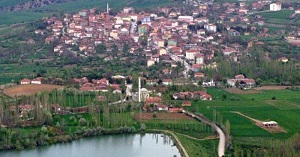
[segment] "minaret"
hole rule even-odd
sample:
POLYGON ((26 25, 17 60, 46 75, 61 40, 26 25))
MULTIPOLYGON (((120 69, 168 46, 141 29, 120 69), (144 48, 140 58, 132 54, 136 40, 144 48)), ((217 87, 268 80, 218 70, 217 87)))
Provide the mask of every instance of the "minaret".
POLYGON ((141 78, 139 76, 139 78, 138 81, 139 79, 138 86, 138 101, 141 102, 141 78))
POLYGON ((109 5, 107 1, 107 13, 109 13, 109 5))

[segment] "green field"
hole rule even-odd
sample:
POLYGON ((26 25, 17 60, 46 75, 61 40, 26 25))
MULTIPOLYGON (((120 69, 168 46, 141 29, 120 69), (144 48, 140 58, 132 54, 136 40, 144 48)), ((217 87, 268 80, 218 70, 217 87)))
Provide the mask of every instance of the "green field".
POLYGON ((266 18, 269 19, 273 18, 280 19, 287 19, 295 12, 292 10, 280 10, 282 11, 270 12, 259 13, 259 15, 261 15, 266 18))
POLYGON ((185 148, 188 153, 191 157, 213 157, 217 156, 217 152, 216 152, 218 145, 218 140, 201 140, 191 139, 184 136, 180 134, 176 133, 175 134, 179 139, 182 144, 185 148))
POLYGON ((8 7, 16 5, 30 1, 31 0, 0 0, 0 6, 3 7, 8 7))
POLYGON ((216 110, 218 119, 222 119, 223 123, 228 119, 231 124, 231 132, 234 137, 255 137, 283 139, 290 137, 295 133, 299 133, 300 127, 300 96, 299 98, 300 92, 298 91, 283 90, 275 91, 263 91, 262 93, 258 94, 237 95, 231 94, 221 89, 208 89, 208 93, 212 94, 215 100, 211 101, 202 101, 194 102, 193 104, 196 108, 197 112, 203 113, 207 117, 212 120, 213 118, 213 111, 216 110), (288 133, 282 133, 272 134, 257 126, 250 120, 235 113, 231 113, 230 111, 237 111, 242 113, 253 118, 264 121, 269 120, 273 120, 279 123, 288 133), (224 94, 227 95, 226 100, 222 101, 224 94), (272 100, 274 98, 277 100, 272 100))
POLYGON ((143 123, 146 125, 148 129, 157 129, 170 130, 179 133, 191 136, 197 138, 204 138, 208 136, 212 135, 212 131, 211 127, 195 120, 194 121, 188 120, 178 120, 174 121, 170 120, 151 120, 147 121, 140 122, 143 123))
MULTIPOLYGON (((177 1, 171 0, 124 0, 120 1, 112 0, 78 0, 74 1, 71 1, 66 3, 54 4, 51 5, 33 9, 26 10, 13 12, 4 12, 0 13, 0 25, 7 24, 12 24, 16 23, 27 22, 47 16, 51 16, 54 14, 58 15, 67 12, 75 12, 79 11, 83 9, 97 8, 101 10, 105 10, 106 8, 106 2, 108 2, 110 6, 110 8, 117 9, 121 9, 122 7, 129 6, 134 7, 139 9, 155 7, 165 5, 172 5, 176 4, 177 1)), ((4 1, 3 4, 8 5, 8 1, 4 1)))

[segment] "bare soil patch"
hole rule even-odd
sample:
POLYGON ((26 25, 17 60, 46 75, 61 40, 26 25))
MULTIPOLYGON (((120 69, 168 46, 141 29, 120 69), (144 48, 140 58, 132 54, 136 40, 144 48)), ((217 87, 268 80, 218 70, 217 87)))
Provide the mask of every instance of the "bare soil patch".
POLYGON ((193 118, 184 114, 180 113, 155 113, 156 115, 158 117, 154 118, 153 119, 153 115, 154 113, 138 113, 135 115, 135 119, 140 121, 143 120, 151 120, 155 119, 162 120, 194 120, 193 118))
POLYGON ((253 121, 255 124, 256 125, 261 128, 271 133, 281 133, 279 132, 287 133, 287 131, 285 130, 280 126, 279 125, 276 127, 269 128, 265 127, 262 125, 263 121, 258 120, 243 114, 239 112, 232 111, 232 113, 235 113, 247 118, 253 121))
POLYGON ((11 97, 25 95, 25 96, 29 96, 39 92, 46 91, 50 91, 54 89, 61 89, 64 87, 62 86, 57 85, 41 84, 42 85, 36 84, 30 84, 26 85, 21 85, 10 88, 4 89, 3 93, 11 97))
POLYGON ((228 89, 224 89, 228 92, 234 94, 257 94, 262 93, 260 91, 251 89, 249 90, 243 90, 236 88, 226 88, 228 89))
MULTIPOLYGON (((289 87, 292 87, 290 86, 263 86, 261 87, 255 87, 254 89, 259 91, 262 90, 283 90, 289 87)), ((299 87, 300 87, 300 86, 296 86, 299 87)))

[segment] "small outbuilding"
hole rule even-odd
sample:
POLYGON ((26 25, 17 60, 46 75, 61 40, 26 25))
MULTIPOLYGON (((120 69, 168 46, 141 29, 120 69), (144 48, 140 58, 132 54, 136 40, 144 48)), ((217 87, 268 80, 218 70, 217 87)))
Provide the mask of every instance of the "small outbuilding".
POLYGON ((262 122, 263 127, 270 128, 277 128, 278 127, 278 123, 274 121, 270 121, 266 122, 262 122))

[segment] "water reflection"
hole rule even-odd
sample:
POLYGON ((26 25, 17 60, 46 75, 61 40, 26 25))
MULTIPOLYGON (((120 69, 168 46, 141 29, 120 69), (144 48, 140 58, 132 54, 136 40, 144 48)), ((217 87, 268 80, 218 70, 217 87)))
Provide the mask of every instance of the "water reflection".
POLYGON ((70 143, 62 144, 58 144, 46 147, 41 147, 34 149, 30 150, 18 151, 14 151, 0 152, 0 157, 64 157, 68 156, 73 157, 94 157, 98 156, 109 157, 118 157, 122 156, 131 157, 171 157, 175 156, 180 157, 179 151, 176 147, 172 147, 173 142, 169 136, 162 134, 130 134, 128 135, 110 135, 88 138, 81 139, 70 143))

